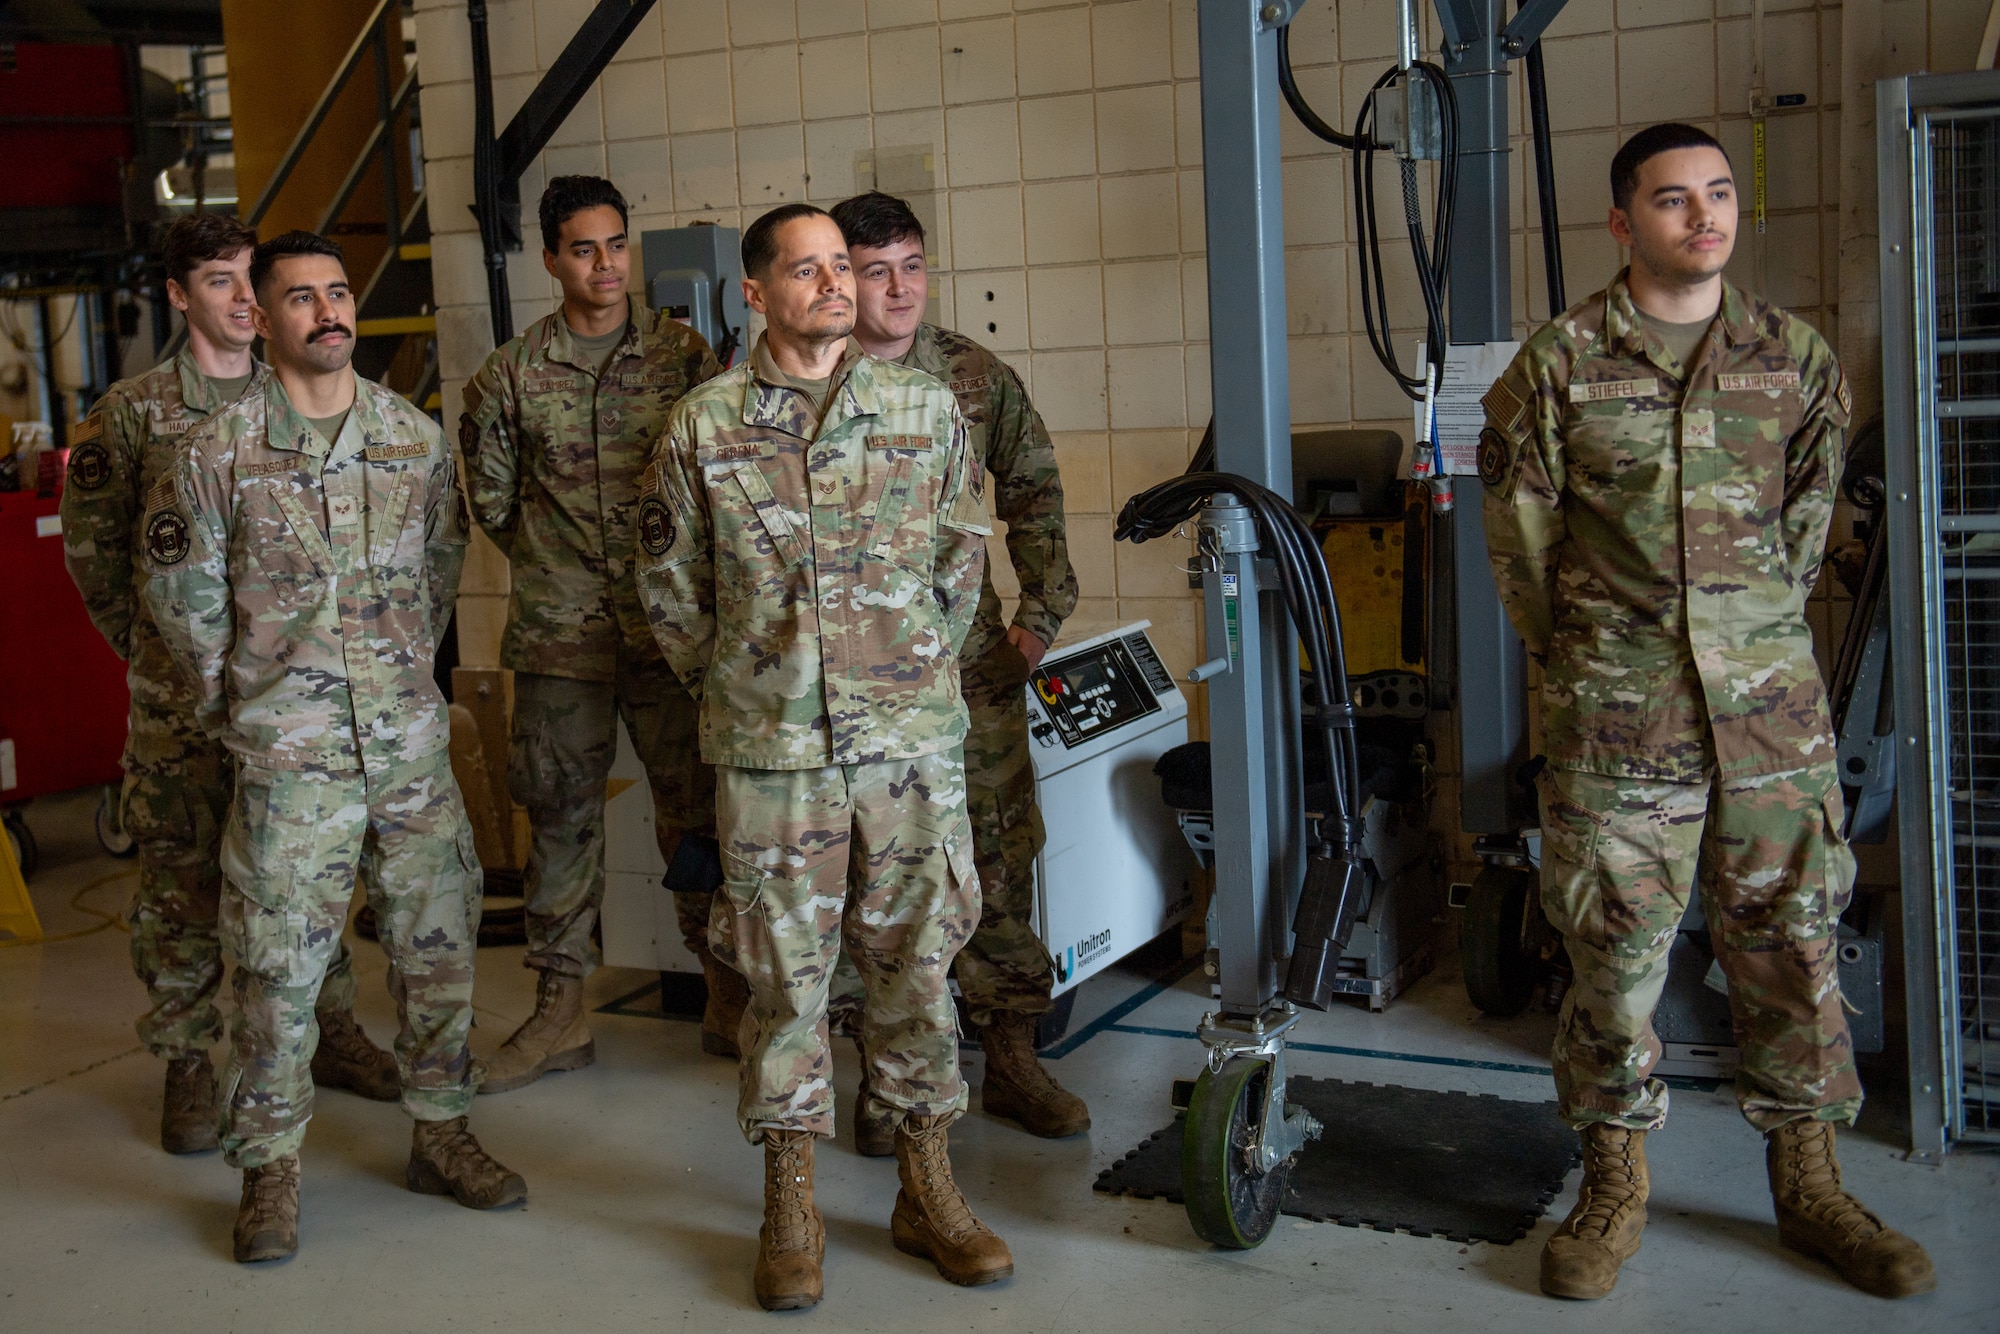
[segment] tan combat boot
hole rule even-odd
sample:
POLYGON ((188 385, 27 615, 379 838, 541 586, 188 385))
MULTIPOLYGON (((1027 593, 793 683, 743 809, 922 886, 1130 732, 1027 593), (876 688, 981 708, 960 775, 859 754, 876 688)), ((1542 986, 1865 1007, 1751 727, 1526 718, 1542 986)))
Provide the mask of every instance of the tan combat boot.
POLYGON ((287 1155, 262 1166, 244 1169, 241 1199, 233 1233, 234 1257, 238 1263, 256 1263, 286 1258, 296 1253, 299 1205, 300 1161, 296 1155, 287 1155))
POLYGON ((1594 1122, 1581 1129, 1585 1173, 1574 1208, 1545 1246, 1541 1259, 1540 1286, 1547 1295, 1576 1299, 1599 1299, 1614 1290, 1620 1266, 1640 1249, 1650 1182, 1644 1152, 1645 1131, 1594 1122))
POLYGON ((866 1049, 860 1036, 856 1034, 854 1041, 861 1060, 861 1078, 854 1109, 855 1149, 862 1156, 880 1158, 892 1156, 895 1152, 895 1132, 899 1118, 894 1112, 875 1107, 872 1101, 872 1077, 866 1049))
POLYGON ((1091 1123, 1088 1107, 1081 1098, 1063 1089, 1039 1062, 1035 1047, 1036 1020, 1027 1016, 1002 1014, 979 1032, 986 1062, 981 1092, 981 1108, 990 1115, 1016 1120, 1028 1133, 1045 1138, 1065 1138, 1089 1130, 1091 1123))
POLYGON ((583 980, 540 969, 535 1010, 486 1064, 488 1070, 479 1090, 482 1094, 505 1092, 529 1085, 548 1073, 582 1068, 594 1063, 594 1042, 588 1030, 583 1007, 583 980))
POLYGON ((1842 1187, 1840 1169, 1834 1152, 1835 1130, 1833 1123, 1803 1119, 1778 1127, 1767 1134, 1767 1168, 1781 1241, 1789 1248, 1824 1260, 1852 1285, 1878 1297, 1899 1298, 1935 1290, 1937 1280, 1931 1260, 1917 1241, 1888 1227, 1842 1187))
POLYGON ((748 1000, 748 988, 741 974, 704 948, 700 955, 707 995, 702 1020, 701 1047, 706 1054, 740 1060, 739 1032, 748 1000))
POLYGON ((466 1116, 446 1121, 414 1121, 411 1153, 406 1171, 406 1185, 412 1192, 435 1195, 448 1195, 467 1208, 485 1210, 505 1206, 526 1199, 527 1190, 523 1176, 506 1168, 485 1152, 468 1128, 466 1116))
POLYGON ((161 1128, 161 1143, 164 1150, 173 1154, 191 1154, 213 1150, 219 1145, 215 1071, 206 1052, 169 1061, 165 1081, 161 1128))
POLYGON ((393 1055, 375 1045, 349 1010, 316 1013, 320 1038, 311 1063, 312 1078, 317 1087, 346 1089, 371 1100, 398 1101, 401 1091, 401 1081, 393 1055))
POLYGON ((1014 1268, 1010 1250, 1002 1240, 975 1217, 954 1180, 948 1154, 946 1115, 906 1115, 896 1133, 895 1148, 901 1185, 892 1214, 892 1238, 897 1248, 910 1255, 932 1260, 941 1275, 955 1284, 972 1287, 1010 1277, 1014 1268))
POLYGON ((808 1130, 765 1130, 764 1135, 765 1159, 765 1211, 752 1283, 759 1303, 766 1310, 802 1309, 816 1305, 823 1297, 824 1224, 814 1202, 814 1135, 808 1130))

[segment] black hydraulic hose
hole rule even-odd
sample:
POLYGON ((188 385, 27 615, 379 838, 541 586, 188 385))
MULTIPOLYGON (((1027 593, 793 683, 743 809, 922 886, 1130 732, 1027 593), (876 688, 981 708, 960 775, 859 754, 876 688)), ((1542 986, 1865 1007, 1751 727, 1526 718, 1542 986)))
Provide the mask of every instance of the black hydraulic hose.
MULTIPOLYGON (((1554 318, 1567 308, 1543 48, 1539 39, 1529 48, 1525 58, 1529 106, 1535 157, 1538 203, 1550 319, 1554 318)), ((1528 0, 1521 0, 1522 8, 1526 7, 1528 0)))
MULTIPOLYGON (((1416 193, 1415 164, 1405 160, 1402 166, 1405 209, 1426 318, 1426 350, 1433 369, 1442 367, 1448 344, 1444 299, 1455 214, 1459 121, 1455 91, 1442 69, 1428 62, 1416 62, 1406 74, 1410 79, 1422 78, 1434 88, 1440 117, 1440 171, 1432 225, 1435 248, 1426 247, 1416 193)), ((1353 166, 1362 307, 1370 345, 1377 358, 1410 398, 1422 398, 1427 378, 1403 371, 1393 345, 1374 189, 1374 96, 1406 72, 1393 68, 1377 79, 1356 118, 1353 166)))
POLYGON ((1287 104, 1303 126, 1317 137, 1340 148, 1351 150, 1356 147, 1356 138, 1342 133, 1320 117, 1306 101, 1295 81, 1289 49, 1289 23, 1277 30, 1277 59, 1279 88, 1287 104))

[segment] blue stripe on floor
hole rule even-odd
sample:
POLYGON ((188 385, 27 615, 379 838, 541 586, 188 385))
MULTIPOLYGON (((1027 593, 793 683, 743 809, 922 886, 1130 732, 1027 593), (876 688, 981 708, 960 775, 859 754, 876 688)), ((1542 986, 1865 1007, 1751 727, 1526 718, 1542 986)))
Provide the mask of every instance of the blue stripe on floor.
POLYGON ((1201 958, 1183 959, 1159 975, 1155 980, 1053 1046, 1042 1050, 1042 1058, 1050 1060, 1059 1059, 1072 1053, 1098 1034, 1113 1028, 1125 1017, 1175 985, 1181 979, 1200 966, 1201 958))

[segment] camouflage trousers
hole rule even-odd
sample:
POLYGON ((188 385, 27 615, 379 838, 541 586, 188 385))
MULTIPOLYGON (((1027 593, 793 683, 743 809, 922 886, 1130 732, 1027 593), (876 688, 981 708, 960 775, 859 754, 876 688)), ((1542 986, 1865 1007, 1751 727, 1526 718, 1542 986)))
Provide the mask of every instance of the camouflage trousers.
MULTIPOLYGON (((234 793, 235 763, 227 748, 202 732, 188 708, 148 699, 143 684, 136 689, 129 719, 121 820, 139 849, 139 883, 129 908, 130 952, 135 974, 147 991, 148 1008, 135 1025, 140 1041, 156 1056, 170 1061, 208 1050, 224 1035, 217 1002, 224 970, 217 924, 222 879, 218 851, 234 793)), ((329 966, 317 1004, 322 1011, 351 1010, 356 996, 351 954, 343 938, 329 966)))
MULTIPOLYGON (((1037 1017, 1050 1010, 1054 979, 1053 960, 1032 925, 1035 861, 1046 841, 1031 762, 1023 678, 1005 665, 1005 655, 984 655, 967 666, 962 683, 971 721, 963 750, 966 786, 982 905, 979 924, 953 967, 973 1028, 984 1028, 1002 1014, 1037 1017)), ((862 989, 857 970, 843 958, 833 984, 833 1023, 838 1032, 858 1031, 862 989)))
POLYGON ((448 1120, 465 1113, 477 1086, 468 1041, 482 883, 471 832, 447 754, 441 752, 369 776, 241 767, 234 810, 222 846, 221 937, 235 967, 231 1054, 219 1090, 223 1149, 232 1167, 257 1166, 299 1151, 313 1107, 310 1061, 319 1039, 313 1007, 343 929, 358 876, 376 913, 401 1027, 393 1048, 403 1087, 402 1107, 418 1120, 448 1120))
POLYGON ((960 1114, 967 1101, 957 1062, 957 1022, 947 983, 949 968, 979 919, 979 890, 966 815, 963 771, 955 751, 909 759, 794 771, 720 769, 717 814, 725 877, 710 924, 715 952, 744 974, 750 996, 743 1031, 738 1121, 754 1144, 767 1128, 804 1129, 829 1137, 835 1128, 828 1018, 829 983, 843 947, 857 968, 865 993, 862 1035, 876 1105, 894 1114, 960 1114))
MULTIPOLYGON (((588 976, 602 961, 595 930, 604 897, 606 783, 617 754, 617 728, 622 718, 649 777, 660 853, 670 865, 683 833, 709 833, 714 825, 715 774, 699 757, 698 706, 662 660, 646 663, 621 662, 614 682, 598 682, 516 672, 509 768, 510 795, 528 811, 533 839, 525 876, 526 966, 575 977, 588 976)), ((675 894, 679 924, 689 948, 699 954, 711 907, 709 894, 675 894)))
POLYGON ((1576 974, 1559 1017, 1552 1062, 1563 1116, 1573 1125, 1605 1121, 1637 1129, 1657 1129, 1668 1114, 1668 1089, 1651 1074, 1663 1050, 1650 1022, 1666 981, 1669 951, 1697 881, 1716 956, 1728 981, 1734 1032, 1741 1056, 1736 1093, 1743 1115, 1761 1131, 1808 1117, 1852 1124, 1862 1101, 1837 974, 1836 927, 1852 891, 1856 863, 1838 831, 1843 804, 1832 765, 1701 784, 1662 783, 1551 769, 1543 775, 1542 899, 1551 924, 1562 933, 1576 974))

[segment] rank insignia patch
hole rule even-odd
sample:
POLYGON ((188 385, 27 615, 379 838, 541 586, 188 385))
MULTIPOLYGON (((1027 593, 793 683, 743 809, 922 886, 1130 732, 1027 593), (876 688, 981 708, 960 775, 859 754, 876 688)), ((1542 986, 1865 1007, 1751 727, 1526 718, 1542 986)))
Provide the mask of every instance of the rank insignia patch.
POLYGON ((190 549, 188 524, 180 515, 172 511, 160 511, 147 521, 146 538, 148 555, 159 565, 168 566, 177 564, 186 557, 190 549))
POLYGON ((664 555, 672 544, 675 533, 672 518, 666 505, 656 497, 648 497, 640 503, 637 518, 638 539, 642 549, 648 554, 656 557, 664 555))
POLYGON ((93 440, 72 448, 69 457, 68 477, 69 483, 82 491, 95 491, 101 488, 111 479, 111 457, 104 446, 93 440))

